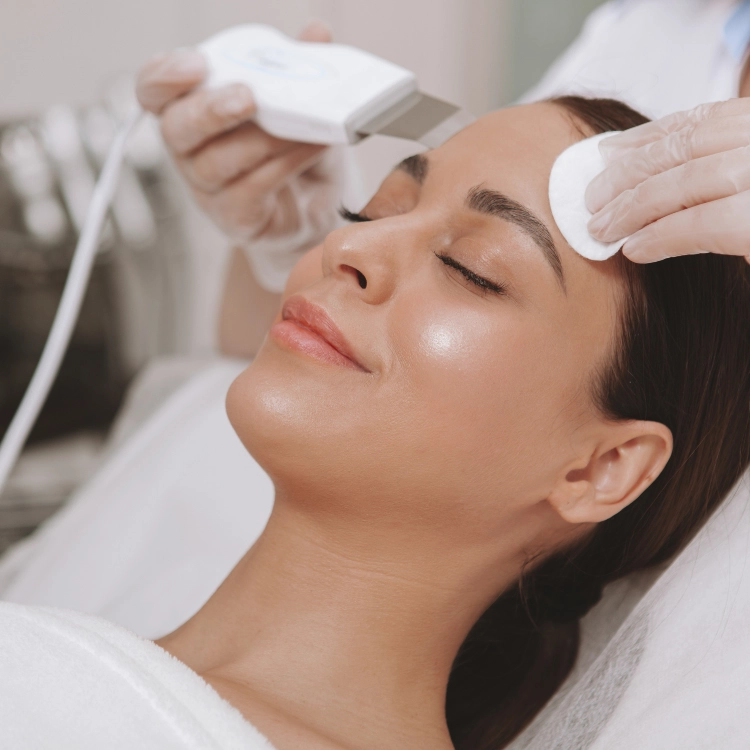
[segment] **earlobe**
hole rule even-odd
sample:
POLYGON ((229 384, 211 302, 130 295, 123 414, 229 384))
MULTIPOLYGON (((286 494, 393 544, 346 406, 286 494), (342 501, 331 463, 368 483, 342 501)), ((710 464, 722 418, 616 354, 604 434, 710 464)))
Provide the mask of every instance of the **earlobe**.
POLYGON ((593 484, 585 478, 585 470, 578 470, 574 469, 569 472, 563 480, 559 482, 547 499, 549 503, 565 521, 576 524, 585 522, 582 511, 584 508, 588 509, 593 505, 595 488, 593 484))
POLYGON ((669 459, 672 449, 672 436, 670 430, 661 423, 642 421, 631 421, 610 426, 592 451, 585 465, 571 468, 549 496, 548 501, 565 521, 574 524, 601 522, 613 516, 632 502, 658 477, 669 459))

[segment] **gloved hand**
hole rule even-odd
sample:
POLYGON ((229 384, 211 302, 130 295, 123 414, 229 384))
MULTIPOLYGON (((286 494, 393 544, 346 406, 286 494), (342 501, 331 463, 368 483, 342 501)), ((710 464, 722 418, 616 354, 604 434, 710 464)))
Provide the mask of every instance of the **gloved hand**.
MULTIPOLYGON (((335 155, 323 146, 286 141, 271 136, 248 120, 256 111, 251 91, 244 84, 234 84, 211 91, 196 88, 208 74, 205 59, 197 50, 181 49, 153 59, 140 72, 137 83, 137 95, 142 106, 159 117, 164 140, 199 205, 234 242, 245 249, 258 281, 270 291, 282 291, 287 274, 301 253, 321 239, 334 226, 339 177, 335 155)), ((330 42, 330 32, 325 25, 316 22, 308 26, 299 37, 304 41, 330 42)))
POLYGON ((750 264, 750 99, 743 98, 701 106, 648 123, 603 140, 599 147, 609 167, 590 183, 586 195, 587 206, 594 214, 589 223, 589 232, 598 240, 609 242, 630 236, 623 248, 624 254, 635 262, 646 263, 674 256, 706 252, 745 256, 750 264))

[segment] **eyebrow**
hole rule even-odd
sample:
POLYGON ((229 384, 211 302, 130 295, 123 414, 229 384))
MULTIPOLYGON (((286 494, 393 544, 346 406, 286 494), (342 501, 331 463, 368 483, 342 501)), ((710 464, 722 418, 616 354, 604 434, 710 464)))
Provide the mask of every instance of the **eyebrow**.
POLYGON ((497 217, 514 224, 524 231, 542 251, 545 258, 554 272, 563 291, 567 292, 561 259, 547 226, 532 212, 526 207, 502 193, 494 190, 476 186, 469 191, 466 204, 469 209, 485 214, 497 217))
MULTIPOLYGON (((515 224, 527 234, 543 252, 545 258, 553 270, 564 293, 567 292, 561 259, 547 226, 529 209, 499 191, 477 186, 469 191, 466 204, 469 209, 488 215, 494 216, 515 224)), ((403 160, 396 168, 407 173, 420 185, 424 184, 429 168, 429 162, 425 154, 416 154, 403 160)))
POLYGON ((427 158, 422 154, 416 154, 405 159, 397 165, 396 169, 405 172, 411 176, 419 185, 423 184, 428 173, 429 163, 427 158))

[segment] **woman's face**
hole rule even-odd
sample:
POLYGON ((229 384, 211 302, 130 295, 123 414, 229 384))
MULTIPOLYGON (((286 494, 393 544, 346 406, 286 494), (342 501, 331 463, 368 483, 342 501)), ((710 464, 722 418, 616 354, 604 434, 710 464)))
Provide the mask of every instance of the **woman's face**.
POLYGON ((287 287, 283 321, 274 327, 253 364, 235 381, 228 398, 228 415, 244 443, 281 489, 304 491, 311 501, 348 505, 366 495, 366 507, 353 508, 364 515, 387 514, 412 521, 469 526, 473 533, 492 533, 518 507, 543 500, 565 467, 577 456, 588 425, 600 419, 591 403, 588 386, 612 345, 620 283, 610 263, 588 262, 570 249, 555 226, 548 202, 548 178, 556 155, 581 137, 562 108, 547 103, 509 109, 487 115, 440 147, 395 169, 361 213, 368 219, 334 231, 298 264, 287 287), (308 327, 317 328, 335 347, 322 342, 308 327), (335 352, 348 349, 349 359, 335 352))

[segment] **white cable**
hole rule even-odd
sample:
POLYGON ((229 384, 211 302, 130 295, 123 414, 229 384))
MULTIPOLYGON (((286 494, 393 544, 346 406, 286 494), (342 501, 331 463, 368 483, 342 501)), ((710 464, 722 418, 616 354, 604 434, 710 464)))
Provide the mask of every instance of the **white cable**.
POLYGON ((83 228, 79 237, 58 309, 38 364, 18 409, 0 445, 0 494, 53 384, 69 342, 76 323, 98 247, 99 238, 115 189, 129 136, 143 113, 137 109, 122 125, 110 149, 94 191, 83 228))

